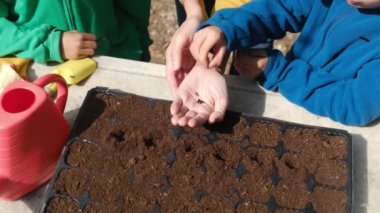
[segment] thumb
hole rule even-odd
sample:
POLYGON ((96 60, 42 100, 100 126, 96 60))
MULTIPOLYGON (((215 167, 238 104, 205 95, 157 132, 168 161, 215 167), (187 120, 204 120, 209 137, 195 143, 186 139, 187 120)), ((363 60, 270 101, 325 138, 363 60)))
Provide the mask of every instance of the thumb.
POLYGON ((216 100, 214 110, 211 114, 209 118, 209 123, 211 124, 217 122, 218 122, 224 119, 224 117, 228 104, 228 98, 226 97, 221 97, 216 100))

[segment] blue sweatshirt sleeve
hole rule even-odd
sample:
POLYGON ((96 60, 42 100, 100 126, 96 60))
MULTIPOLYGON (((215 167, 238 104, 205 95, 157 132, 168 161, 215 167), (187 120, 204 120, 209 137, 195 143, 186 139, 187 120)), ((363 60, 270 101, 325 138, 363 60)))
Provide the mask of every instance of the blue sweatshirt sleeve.
POLYGON ((219 27, 225 34, 229 51, 230 50, 237 50, 253 46, 259 43, 264 42, 269 38, 274 39, 278 39, 284 37, 287 31, 292 32, 300 32, 314 4, 314 0, 255 0, 238 8, 224 9, 218 11, 207 21, 201 24, 199 28, 211 25, 219 27))
POLYGON ((47 24, 42 24, 36 28, 30 29, 26 29, 25 27, 19 26, 15 23, 10 21, 7 19, 8 13, 8 8, 4 2, 0 1, 0 39, 1 43, 0 48, 0 57, 10 55, 15 55, 19 57, 32 59, 39 63, 45 63, 52 61, 63 62, 60 51, 60 47, 61 31, 58 30, 47 24))
POLYGON ((321 68, 315 67, 302 60, 297 60, 289 61, 278 51, 273 51, 270 55, 268 64, 264 71, 264 79, 262 83, 263 87, 269 90, 279 91, 282 94, 289 100, 294 103, 302 106, 311 112, 318 115, 330 117, 331 119, 347 125, 363 126, 368 124, 380 116, 380 76, 378 70, 380 66, 380 58, 371 61, 363 65, 361 69, 357 71, 357 75, 349 79, 342 79, 338 78, 321 68))

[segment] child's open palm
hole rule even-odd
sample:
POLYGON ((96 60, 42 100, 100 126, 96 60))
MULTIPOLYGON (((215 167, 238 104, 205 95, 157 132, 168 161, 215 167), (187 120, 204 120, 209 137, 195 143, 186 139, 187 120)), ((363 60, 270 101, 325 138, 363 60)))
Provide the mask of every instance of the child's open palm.
POLYGON ((193 127, 202 125, 208 121, 211 124, 222 120, 228 105, 228 96, 226 82, 223 76, 218 71, 216 68, 207 68, 202 64, 197 64, 186 77, 179 87, 171 106, 172 122, 173 125, 188 126, 193 127))

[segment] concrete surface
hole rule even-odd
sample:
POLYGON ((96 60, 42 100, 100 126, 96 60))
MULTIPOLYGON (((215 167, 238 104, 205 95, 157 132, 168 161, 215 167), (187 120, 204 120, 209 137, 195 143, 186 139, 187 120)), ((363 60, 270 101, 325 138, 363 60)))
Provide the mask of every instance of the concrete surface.
MULTIPOLYGON (((243 112, 252 115, 263 116, 298 123, 346 130, 353 136, 353 187, 354 191, 353 206, 353 212, 380 212, 380 196, 377 194, 380 189, 380 124, 376 124, 362 128, 345 126, 332 121, 329 119, 316 116, 311 114, 305 110, 289 102, 279 94, 265 91, 253 83, 244 80, 235 76, 227 76, 230 98, 230 109, 243 112)), ((68 103, 65 112, 65 116, 72 125, 76 116, 86 94, 89 89, 99 86, 122 90, 127 92, 149 97, 170 100, 171 96, 165 77, 163 65, 153 64, 101 56, 94 59, 98 62, 98 69, 92 76, 79 85, 70 86, 68 103)), ((45 185, 28 195, 17 201, 0 201, 0 212, 13 213, 20 213, 37 212, 46 189, 45 185)), ((33 79, 51 71, 55 66, 32 65, 30 74, 33 79)))

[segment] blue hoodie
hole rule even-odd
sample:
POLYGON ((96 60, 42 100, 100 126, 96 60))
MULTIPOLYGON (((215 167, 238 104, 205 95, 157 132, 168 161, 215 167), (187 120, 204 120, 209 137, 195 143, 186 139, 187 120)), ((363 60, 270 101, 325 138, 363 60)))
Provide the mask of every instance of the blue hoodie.
POLYGON ((278 91, 293 103, 300 105, 315 114, 329 117, 334 120, 349 125, 366 125, 380 116, 380 9, 359 9, 351 6, 344 0, 256 0, 239 8, 221 10, 200 26, 216 25, 224 32, 229 50, 237 50, 249 47, 264 41, 268 38, 277 39, 284 37, 286 32, 301 32, 299 37, 286 57, 280 52, 275 50, 269 53, 269 61, 263 73, 262 86, 269 90, 278 91))

